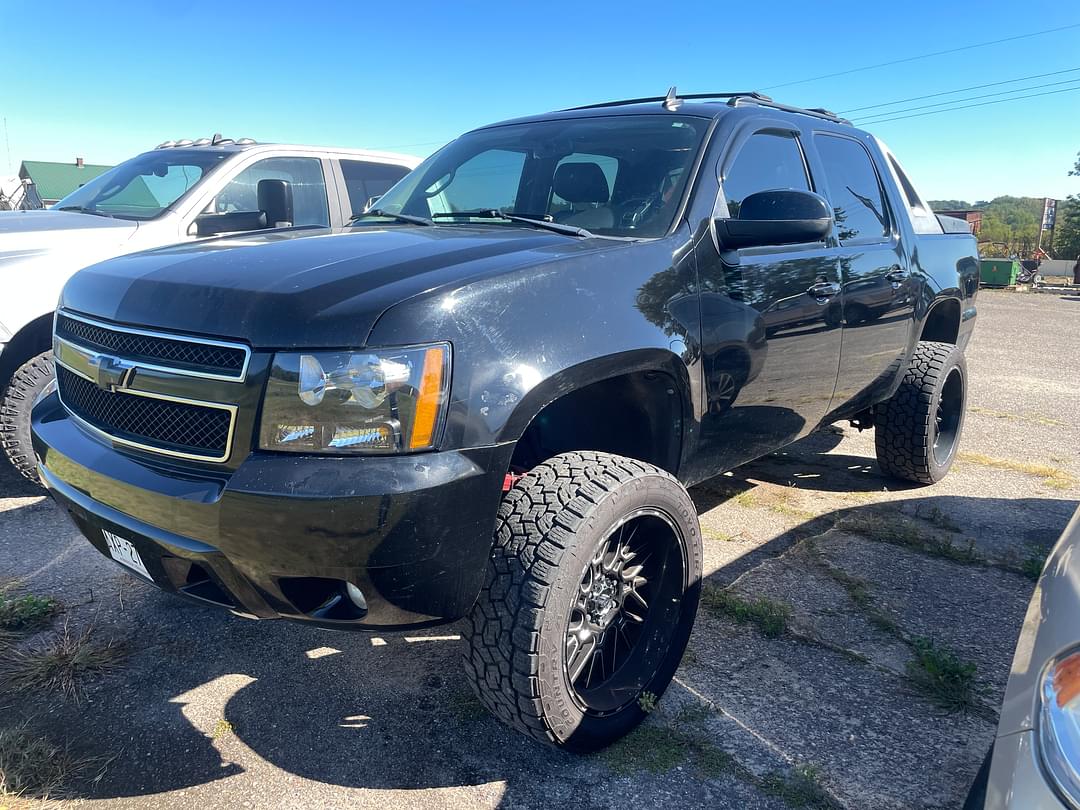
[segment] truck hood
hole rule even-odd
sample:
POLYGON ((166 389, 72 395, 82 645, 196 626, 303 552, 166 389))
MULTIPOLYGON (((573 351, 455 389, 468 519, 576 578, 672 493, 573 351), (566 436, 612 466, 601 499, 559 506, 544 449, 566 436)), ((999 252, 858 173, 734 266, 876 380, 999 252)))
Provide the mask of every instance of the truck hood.
POLYGON ((47 209, 41 210, 6 212, 0 213, 0 255, 41 252, 70 249, 76 246, 120 243, 130 238, 137 231, 138 224, 132 221, 71 212, 47 209))
POLYGON ((467 281, 585 253, 615 249, 627 243, 598 239, 582 239, 527 228, 461 225, 426 227, 401 225, 333 233, 298 230, 180 245, 115 258, 81 270, 66 284, 60 304, 78 312, 121 323, 203 335, 247 340, 256 348, 322 347, 363 346, 378 317, 392 305, 419 294, 460 285, 467 281))

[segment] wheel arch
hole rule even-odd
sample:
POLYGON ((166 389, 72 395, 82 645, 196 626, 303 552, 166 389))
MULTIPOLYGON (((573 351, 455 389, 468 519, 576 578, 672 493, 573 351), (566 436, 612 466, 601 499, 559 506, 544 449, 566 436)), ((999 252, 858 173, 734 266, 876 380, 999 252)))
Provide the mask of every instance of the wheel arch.
POLYGON ((669 351, 647 348, 594 359, 569 367, 538 384, 525 395, 503 427, 499 440, 516 443, 510 466, 527 469, 555 455, 571 450, 597 450, 644 460, 675 474, 681 463, 684 426, 689 418, 692 398, 689 372, 681 357, 669 351))
POLYGON ((946 343, 956 345, 959 338, 962 314, 961 301, 953 296, 939 299, 932 304, 924 319, 918 340, 946 343))
POLYGON ((0 393, 6 388, 14 372, 29 359, 51 348, 51 339, 53 323, 53 313, 48 313, 32 320, 26 324, 8 341, 0 355, 0 393))

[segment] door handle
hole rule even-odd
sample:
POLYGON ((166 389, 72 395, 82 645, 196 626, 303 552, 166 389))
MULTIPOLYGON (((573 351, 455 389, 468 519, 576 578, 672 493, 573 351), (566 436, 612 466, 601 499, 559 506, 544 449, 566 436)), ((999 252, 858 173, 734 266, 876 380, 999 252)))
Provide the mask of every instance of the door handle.
POLYGON ((886 280, 893 284, 899 284, 908 278, 910 274, 908 272, 898 265, 894 265, 885 276, 886 280))
POLYGON ((838 295, 841 291, 840 285, 836 283, 825 282, 815 284, 808 288, 807 293, 813 297, 819 299, 826 299, 838 295))

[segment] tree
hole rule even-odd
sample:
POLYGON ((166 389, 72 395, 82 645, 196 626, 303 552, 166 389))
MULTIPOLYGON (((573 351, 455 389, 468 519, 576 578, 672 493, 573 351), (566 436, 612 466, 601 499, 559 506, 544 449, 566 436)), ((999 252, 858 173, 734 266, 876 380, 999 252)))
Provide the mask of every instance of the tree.
POLYGON ((973 207, 969 202, 961 200, 929 200, 927 203, 933 211, 962 210, 970 209, 973 207))
MULTIPOLYGON (((1056 257, 1066 259, 1080 259, 1080 194, 1075 194, 1058 203, 1053 250, 1056 257)), ((1080 176, 1080 153, 1078 153, 1074 167, 1068 172, 1069 176, 1080 176)))

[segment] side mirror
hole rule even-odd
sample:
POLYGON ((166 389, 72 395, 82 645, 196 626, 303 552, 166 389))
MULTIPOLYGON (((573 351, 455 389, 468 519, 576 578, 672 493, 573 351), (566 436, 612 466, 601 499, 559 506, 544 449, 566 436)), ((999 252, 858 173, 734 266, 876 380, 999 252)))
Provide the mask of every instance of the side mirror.
POLYGON ((263 179, 257 183, 257 204, 260 211, 265 214, 266 226, 271 228, 282 227, 292 227, 294 220, 293 198, 291 184, 285 180, 277 179, 263 179))
POLYGON ((764 246, 776 246, 820 241, 828 235, 832 227, 833 217, 829 204, 824 198, 812 192, 796 190, 770 190, 751 194, 742 201, 736 218, 714 220, 717 235, 721 248, 734 249, 764 246))
POLYGON ((202 214, 195 219, 194 224, 195 236, 204 237, 222 234, 265 229, 268 225, 265 213, 261 211, 255 212, 240 211, 235 212, 202 214))

